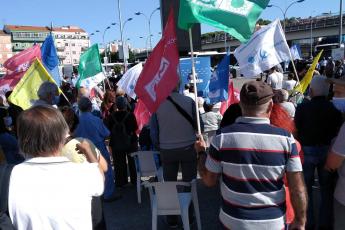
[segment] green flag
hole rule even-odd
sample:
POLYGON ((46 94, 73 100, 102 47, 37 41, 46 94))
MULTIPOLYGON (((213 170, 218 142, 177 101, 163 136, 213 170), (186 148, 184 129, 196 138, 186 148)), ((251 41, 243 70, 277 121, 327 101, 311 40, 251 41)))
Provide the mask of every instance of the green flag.
POLYGON ((265 9, 270 0, 180 0, 180 6, 178 24, 181 29, 188 30, 195 23, 204 23, 215 27, 228 33, 242 42, 245 42, 250 39, 256 24, 256 22, 263 9, 265 9))
POLYGON ((98 44, 94 44, 96 45, 91 46, 87 51, 80 56, 79 69, 78 67, 79 77, 76 86, 78 89, 82 80, 92 77, 101 72, 102 72, 102 68, 101 61, 99 53, 98 44))

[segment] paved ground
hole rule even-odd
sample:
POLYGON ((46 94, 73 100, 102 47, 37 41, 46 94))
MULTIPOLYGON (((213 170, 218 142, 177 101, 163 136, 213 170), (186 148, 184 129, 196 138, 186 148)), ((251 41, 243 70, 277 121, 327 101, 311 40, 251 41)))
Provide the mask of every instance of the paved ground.
MULTIPOLYGON (((137 203, 136 190, 135 186, 129 186, 121 190, 123 197, 122 199, 111 203, 104 203, 105 217, 108 230, 133 230, 138 229, 147 230, 151 229, 151 211, 148 192, 145 189, 142 194, 142 202, 140 205, 137 203)), ((218 215, 220 204, 220 196, 218 187, 210 188, 205 187, 199 179, 198 184, 198 194, 202 227, 202 229, 221 229, 218 220, 218 215)), ((158 230, 171 229, 166 225, 164 217, 159 217, 158 222, 158 230)), ((191 229, 197 229, 195 223, 191 229)), ((177 229, 183 229, 181 227, 177 229)))

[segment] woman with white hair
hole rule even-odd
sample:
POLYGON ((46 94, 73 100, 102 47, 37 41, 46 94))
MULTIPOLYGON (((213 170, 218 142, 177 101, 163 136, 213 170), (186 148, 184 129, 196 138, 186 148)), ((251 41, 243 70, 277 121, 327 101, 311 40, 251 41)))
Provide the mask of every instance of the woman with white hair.
POLYGON ((37 92, 39 99, 34 102, 32 106, 32 107, 40 105, 51 105, 55 107, 57 107, 56 105, 58 104, 59 100, 59 94, 57 84, 47 81, 43 83, 42 83, 37 92))
POLYGON ((76 146, 80 154, 84 154, 87 160, 91 164, 75 164, 60 154, 61 150, 64 145, 69 129, 60 111, 49 106, 35 106, 23 112, 18 118, 18 137, 19 147, 25 156, 27 160, 13 168, 10 180, 8 205, 10 217, 14 226, 17 230, 36 229, 92 229, 91 208, 91 202, 92 196, 98 196, 102 195, 104 187, 104 179, 103 168, 99 165, 99 160, 93 153, 88 142, 84 141, 76 146))

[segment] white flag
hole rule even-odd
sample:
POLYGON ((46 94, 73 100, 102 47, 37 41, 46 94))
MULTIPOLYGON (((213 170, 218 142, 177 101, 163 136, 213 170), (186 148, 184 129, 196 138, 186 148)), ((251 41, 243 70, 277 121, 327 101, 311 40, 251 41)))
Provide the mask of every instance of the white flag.
POLYGON ((139 63, 133 67, 126 72, 122 77, 117 84, 118 87, 125 91, 127 95, 133 99, 135 99, 136 95, 134 91, 136 84, 140 74, 141 74, 143 68, 142 63, 139 63))
POLYGON ((290 60, 290 51, 285 38, 284 33, 281 27, 280 21, 277 18, 277 20, 255 32, 247 43, 241 45, 235 50, 234 54, 239 64, 241 74, 242 74, 246 77, 253 77, 277 65, 282 62, 290 60))
POLYGON ((302 58, 301 59, 301 54, 300 47, 296 45, 293 45, 290 49, 290 50, 293 60, 301 60, 302 58))
POLYGON ((83 88, 91 89, 98 85, 101 82, 106 78, 103 72, 99 72, 99 73, 92 77, 89 77, 84 79, 80 81, 80 86, 85 87, 83 88))

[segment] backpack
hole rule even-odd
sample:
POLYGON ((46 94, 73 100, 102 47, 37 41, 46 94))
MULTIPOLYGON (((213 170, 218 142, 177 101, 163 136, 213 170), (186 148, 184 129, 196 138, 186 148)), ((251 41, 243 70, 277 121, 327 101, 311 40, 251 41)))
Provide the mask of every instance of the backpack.
POLYGON ((12 223, 8 213, 8 198, 9 184, 11 172, 13 168, 13 165, 10 165, 6 164, 4 165, 0 165, 0 230, 13 230, 15 229, 12 223))
POLYGON ((111 138, 110 147, 111 145, 113 151, 123 152, 126 151, 130 150, 131 146, 131 135, 128 134, 126 127, 125 122, 129 114, 128 112, 121 121, 117 121, 115 117, 112 118, 114 123, 111 130, 111 138))
POLYGON ((139 144, 141 148, 141 150, 152 150, 153 145, 151 140, 150 133, 150 127, 149 125, 145 125, 142 129, 139 135, 139 144))

